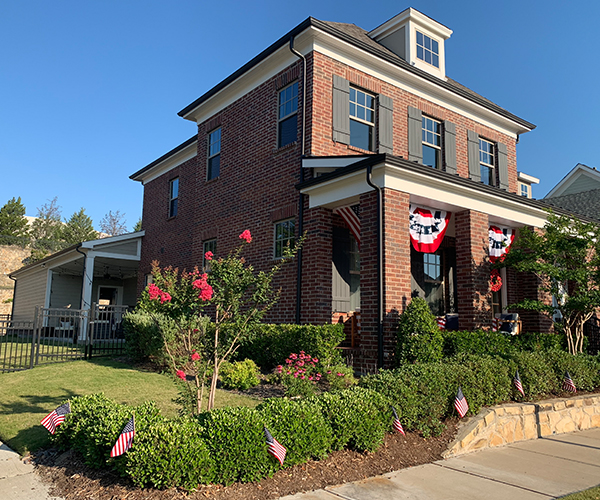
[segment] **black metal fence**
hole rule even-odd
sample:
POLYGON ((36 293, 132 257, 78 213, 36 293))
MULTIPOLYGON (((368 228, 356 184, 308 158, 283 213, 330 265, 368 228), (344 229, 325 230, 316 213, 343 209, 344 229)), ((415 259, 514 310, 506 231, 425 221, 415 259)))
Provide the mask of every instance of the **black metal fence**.
POLYGON ((90 310, 82 310, 66 308, 48 308, 36 307, 34 322, 16 322, 11 319, 0 319, 0 373, 30 369, 37 365, 103 356, 112 356, 124 353, 125 343, 122 324, 123 315, 127 310, 127 306, 109 306, 94 304, 90 310))

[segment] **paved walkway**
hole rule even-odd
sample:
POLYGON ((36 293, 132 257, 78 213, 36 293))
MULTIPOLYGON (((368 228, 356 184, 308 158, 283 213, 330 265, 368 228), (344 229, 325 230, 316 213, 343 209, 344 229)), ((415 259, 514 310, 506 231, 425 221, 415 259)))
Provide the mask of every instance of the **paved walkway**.
MULTIPOLYGON (((600 428, 517 443, 504 447, 486 450, 459 457, 398 471, 361 481, 337 486, 321 490, 284 497, 280 500, 481 500, 546 500, 589 488, 600 484, 600 428)), ((5 500, 49 500, 48 488, 35 473, 32 465, 24 462, 16 453, 0 442, 0 499, 5 500)))
POLYGON ((421 466, 401 470, 365 480, 311 492, 284 497, 281 500, 464 500, 522 500, 541 500, 550 499, 600 485, 600 428, 517 443, 504 447, 486 450, 421 466))

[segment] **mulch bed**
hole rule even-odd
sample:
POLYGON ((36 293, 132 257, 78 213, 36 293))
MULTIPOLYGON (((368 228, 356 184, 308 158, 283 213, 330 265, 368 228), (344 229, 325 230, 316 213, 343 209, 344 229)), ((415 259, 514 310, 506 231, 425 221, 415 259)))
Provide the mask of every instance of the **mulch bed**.
POLYGON ((168 490, 140 489, 111 471, 91 469, 85 465, 81 456, 72 451, 64 453, 52 449, 37 453, 33 458, 39 474, 52 485, 51 494, 70 500, 169 500, 183 498, 194 500, 206 499, 269 500, 299 492, 308 491, 359 480, 408 467, 429 463, 438 459, 455 437, 458 421, 455 417, 446 421, 446 429, 441 436, 425 439, 416 433, 409 432, 405 437, 395 433, 386 435, 384 444, 376 453, 362 453, 346 450, 332 453, 327 459, 307 463, 278 471, 274 476, 256 483, 236 484, 227 487, 218 485, 202 486, 198 491, 190 493, 174 488, 168 490))

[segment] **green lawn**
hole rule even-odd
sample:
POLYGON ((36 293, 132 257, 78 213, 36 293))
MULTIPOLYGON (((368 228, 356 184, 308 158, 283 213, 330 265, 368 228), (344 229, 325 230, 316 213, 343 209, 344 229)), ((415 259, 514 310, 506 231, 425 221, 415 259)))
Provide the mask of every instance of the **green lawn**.
POLYGON ((559 497, 563 500, 600 500, 600 487, 595 487, 590 489, 577 493, 563 497, 559 497))
MULTIPOLYGON (((123 363, 106 359, 90 361, 74 361, 35 367, 34 369, 11 373, 0 374, 0 440, 21 454, 48 446, 49 442, 49 433, 39 423, 44 416, 70 397, 102 392, 108 397, 122 403, 136 405, 148 400, 154 400, 165 416, 175 416, 178 408, 172 400, 178 395, 175 385, 169 376, 137 369, 123 363)), ((259 401, 248 397, 231 394, 225 391, 218 391, 215 402, 217 407, 230 406, 256 406, 259 401)))

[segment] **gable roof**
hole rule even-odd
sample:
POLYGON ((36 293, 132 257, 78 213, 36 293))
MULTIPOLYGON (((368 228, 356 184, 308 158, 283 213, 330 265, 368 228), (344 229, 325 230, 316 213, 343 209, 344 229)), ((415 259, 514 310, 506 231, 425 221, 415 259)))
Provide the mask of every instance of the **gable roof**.
POLYGON ((535 125, 513 114, 484 97, 453 80, 449 78, 443 80, 415 67, 379 43, 370 38, 367 31, 353 24, 322 21, 309 17, 228 77, 180 111, 178 115, 184 117, 196 108, 250 70, 276 51, 289 43, 291 37, 295 37, 310 27, 316 28, 369 53, 414 74, 462 97, 478 104, 502 116, 511 120, 529 130, 533 130, 535 125))
POLYGON ((545 197, 545 199, 564 196, 600 188, 600 173, 595 169, 579 162, 545 197))
POLYGON ((546 198, 543 201, 553 206, 568 210, 591 218, 600 220, 600 188, 597 188, 577 193, 573 193, 561 196, 546 198))

